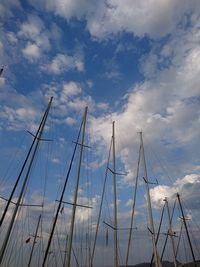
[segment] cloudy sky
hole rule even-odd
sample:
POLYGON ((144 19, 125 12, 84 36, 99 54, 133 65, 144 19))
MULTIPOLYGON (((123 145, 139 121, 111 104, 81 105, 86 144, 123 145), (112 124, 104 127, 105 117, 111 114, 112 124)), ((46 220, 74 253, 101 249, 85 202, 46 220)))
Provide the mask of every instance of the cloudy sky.
MULTIPOLYGON (((186 214, 191 217, 194 232, 199 227, 194 222, 199 220, 200 164, 199 160, 200 120, 200 0, 109 0, 105 1, 95 0, 42 0, 3 0, 0 4, 0 64, 4 69, 0 79, 0 102, 1 186, 1 195, 8 197, 15 179, 32 139, 26 131, 35 132, 50 97, 54 97, 46 129, 45 136, 54 140, 49 144, 43 143, 37 161, 46 163, 33 170, 33 176, 48 176, 48 183, 46 191, 47 213, 52 211, 61 189, 76 137, 85 106, 88 105, 87 136, 86 142, 93 148, 84 154, 83 178, 79 198, 84 202, 85 195, 89 193, 91 204, 98 208, 101 189, 109 147, 113 119, 116 123, 116 147, 117 167, 120 171, 127 172, 126 176, 117 177, 119 224, 128 226, 129 224, 139 147, 138 131, 143 131, 149 177, 154 183, 156 178, 159 184, 151 185, 152 203, 157 221, 164 197, 168 197, 171 205, 177 191, 181 194, 186 210, 186 214)), ((141 170, 138 195, 137 220, 146 232, 147 221, 143 175, 141 170)), ((26 197, 30 201, 40 202, 45 180, 31 179, 31 188, 26 197)), ((83 222, 92 216, 94 225, 97 212, 78 211, 78 220, 83 222)), ((149 260, 151 253, 140 253, 136 255, 132 252, 130 261, 134 263, 145 260, 149 260)), ((121 237, 122 262, 124 257, 127 237, 127 233, 121 237)), ((112 197, 112 186, 110 177, 107 192, 109 202, 112 197)), ((73 181, 68 186, 69 194, 67 199, 72 199, 73 181)), ((70 207, 65 208, 66 217, 70 218, 70 207)), ((106 206, 104 215, 106 219, 110 216, 106 206)), ((99 243, 99 250, 104 251, 103 245, 99 243)), ((176 219, 174 223, 177 228, 180 222, 176 219)), ((102 225, 102 241, 105 229, 102 225)), ((108 255, 107 263, 113 262, 108 255)), ((112 214, 112 203, 108 204, 112 214)), ((47 236, 50 229, 46 229, 47 236)))

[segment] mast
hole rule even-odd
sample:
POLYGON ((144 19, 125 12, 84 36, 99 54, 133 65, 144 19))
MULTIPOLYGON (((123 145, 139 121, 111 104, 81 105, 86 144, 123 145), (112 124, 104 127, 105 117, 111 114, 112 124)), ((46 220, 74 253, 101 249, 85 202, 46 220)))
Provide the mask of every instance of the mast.
POLYGON ((189 232, 187 226, 185 217, 181 202, 180 197, 180 196, 177 192, 177 196, 181 212, 184 225, 185 228, 188 241, 192 256, 192 258, 194 262, 196 267, 197 267, 197 264, 194 253, 191 241, 189 234, 189 232))
MULTIPOLYGON (((162 261, 164 254, 168 239, 169 235, 167 233, 165 240, 162 252, 161 256, 160 260, 161 258, 161 262, 162 261)), ((176 204, 176 199, 173 206, 173 208, 172 213, 170 219, 171 224, 172 222, 175 210, 176 204)))
MULTIPOLYGON (((165 207, 165 203, 162 209, 160 220, 160 221, 157 234, 156 239, 156 245, 157 245, 159 238, 162 224, 165 207)), ((152 267, 153 262, 154 258, 154 253, 152 253, 152 259, 151 257, 150 267, 152 267)), ((162 261, 162 256, 161 259, 162 261)))
MULTIPOLYGON (((52 240, 56 225, 60 209, 63 202, 64 195, 66 188, 70 173, 72 168, 73 162, 77 148, 78 144, 83 123, 84 117, 83 119, 80 126, 79 132, 77 138, 72 156, 69 167, 66 177, 62 192, 60 198, 56 213, 54 219, 52 227, 48 241, 46 250, 45 251, 45 255, 43 260, 42 267, 44 267, 47 261, 51 244, 52 240)), ((67 245, 66 247, 66 252, 67 254, 67 245)), ((66 253, 64 261, 65 262, 66 257, 66 253)), ((68 241, 68 237, 67 235, 67 239, 68 241)))
POLYGON ((166 208, 168 220, 169 229, 167 234, 170 236, 172 248, 173 258, 174 263, 174 267, 177 267, 176 255, 175 248, 174 238, 173 237, 172 224, 171 220, 170 215, 169 207, 167 198, 164 199, 164 200, 166 204, 166 208))
POLYGON ((68 257, 68 260, 65 264, 64 262, 64 266, 69 267, 71 266, 71 256, 72 248, 73 236, 75 219, 76 207, 78 195, 78 191, 79 185, 80 175, 82 159, 84 143, 85 133, 86 122, 87 114, 87 108, 88 110, 87 106, 85 109, 83 125, 82 136, 80 147, 80 154, 79 159, 77 176, 76 181, 76 187, 74 197, 72 213, 71 223, 70 227, 69 240, 68 257))
POLYGON ((108 170, 109 165, 111 150, 111 148, 113 140, 112 139, 114 138, 111 138, 111 141, 109 151, 107 163, 105 174, 105 176, 103 186, 101 198, 100 207, 98 216, 96 229, 95 233, 94 242, 91 255, 90 267, 94 266, 93 265, 93 262, 94 256, 96 245, 97 237, 99 228, 100 220, 102 209, 104 197, 106 184, 108 172, 109 168, 108 170))
POLYGON ((30 171, 36 154, 43 132, 46 122, 50 108, 53 98, 52 96, 51 98, 46 111, 45 112, 43 119, 42 118, 41 128, 39 132, 37 139, 36 137, 36 142, 28 168, 22 185, 14 211, 12 215, 11 220, 6 233, 1 249, 0 254, 0 264, 1 266, 4 257, 5 251, 7 247, 8 243, 13 227, 18 211, 25 189, 26 185, 28 181, 30 171))
POLYGON ((139 132, 140 136, 141 147, 142 151, 142 156, 144 168, 144 175, 146 187, 147 200, 148 206, 149 220, 150 226, 150 230, 152 238, 153 249, 155 257, 155 266, 157 267, 161 267, 162 265, 160 261, 160 258, 158 254, 156 246, 155 231, 153 219, 152 209, 151 202, 148 179, 147 168, 146 164, 144 148, 143 141, 142 132, 139 132))
POLYGON ((35 233, 32 247, 30 256, 29 261, 27 267, 30 267, 32 259, 34 249, 35 245, 38 232, 40 222, 41 218, 41 214, 40 214, 37 225, 35 233))
POLYGON ((112 135, 113 143, 112 141, 113 149, 113 182, 114 200, 114 266, 117 267, 118 267, 118 243, 117 226, 118 228, 117 221, 117 205, 116 188, 116 170, 115 153, 115 123, 113 120, 112 127, 112 135))
POLYGON ((5 208, 3 212, 2 216, 0 220, 0 227, 1 227, 6 215, 8 209, 10 204, 12 201, 12 199, 17 187, 23 172, 25 168, 31 153, 36 141, 37 141, 39 133, 40 133, 42 125, 43 125, 46 115, 47 117, 47 112, 49 111, 51 103, 53 99, 53 97, 52 97, 46 110, 44 113, 43 117, 38 128, 28 152, 17 178, 15 183, 8 200, 5 208))
POLYGON ((133 226, 133 220, 135 212, 136 198, 137 193, 137 189, 139 173, 140 158, 141 150, 141 144, 139 150, 139 155, 137 167, 137 171, 135 183, 134 197, 133 202, 131 218, 130 228, 129 235, 127 250, 126 258, 126 262, 125 266, 127 267, 128 266, 128 262, 130 247, 132 234, 133 226))

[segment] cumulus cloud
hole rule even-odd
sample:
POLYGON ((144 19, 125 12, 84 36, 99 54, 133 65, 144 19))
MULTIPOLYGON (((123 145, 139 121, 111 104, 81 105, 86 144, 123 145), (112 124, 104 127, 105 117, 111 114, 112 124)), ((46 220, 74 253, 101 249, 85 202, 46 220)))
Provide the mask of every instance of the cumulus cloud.
POLYGON ((34 59, 36 59, 40 57, 41 53, 41 52, 39 48, 36 44, 32 43, 28 43, 24 49, 22 49, 22 52, 24 56, 31 60, 34 59))
MULTIPOLYGON (((146 77, 145 81, 133 86, 124 97, 125 104, 122 106, 120 111, 114 111, 110 114, 105 115, 98 117, 91 118, 90 123, 91 129, 94 134, 93 141, 103 144, 108 147, 111 134, 111 124, 112 120, 116 120, 116 149, 118 156, 124 164, 126 170, 129 174, 125 176, 123 181, 130 183, 134 178, 135 174, 137 157, 133 155, 137 153, 139 144, 138 130, 142 130, 148 138, 144 142, 163 154, 164 150, 169 160, 169 155, 172 155, 176 150, 181 149, 182 153, 182 160, 187 161, 190 157, 192 163, 192 158, 196 157, 196 145, 198 138, 200 114, 199 109, 199 68, 199 18, 195 17, 192 21, 190 28, 181 28, 174 34, 169 39, 164 45, 156 45, 152 47, 151 53, 144 58, 141 62, 146 77), (117 138, 119 132, 120 139, 117 138)), ((192 166, 188 166, 179 160, 174 169, 176 168, 175 179, 180 171, 184 176, 192 166)), ((171 164, 176 165, 171 159, 171 164)))
POLYGON ((152 203, 154 207, 159 208, 163 206, 163 201, 166 196, 172 204, 175 199, 178 192, 180 195, 191 209, 197 209, 199 206, 200 202, 198 199, 198 193, 200 189, 200 176, 197 174, 190 174, 188 175, 187 175, 182 178, 177 179, 172 186, 159 185, 150 190, 151 197, 152 203))
POLYGON ((18 33, 17 32, 18 37, 22 38, 25 40, 26 44, 24 48, 22 50, 23 55, 28 59, 31 61, 35 61, 34 60, 39 58, 42 54, 44 52, 48 51, 50 48, 50 42, 49 38, 48 33, 43 22, 38 16, 34 15, 29 15, 27 21, 21 24, 18 33))
POLYGON ((57 54, 52 60, 52 61, 45 65, 41 66, 41 69, 48 72, 48 73, 52 73, 57 75, 71 70, 84 71, 84 63, 82 57, 83 56, 77 55, 71 56, 64 54, 57 54))
POLYGON ((20 10, 21 9, 21 5, 19 1, 17 0, 2 0, 0 4, 0 17, 3 19, 8 19, 8 18, 13 16, 13 10, 17 8, 18 9, 20 10))
POLYGON ((182 19, 184 15, 199 11, 199 4, 198 0, 187 1, 175 0, 164 0, 166 1, 153 0, 141 2, 140 0, 133 1, 129 0, 122 1, 118 0, 110 0, 105 2, 92 0, 88 1, 83 1, 77 0, 72 2, 70 1, 60 0, 54 3, 54 2, 47 0, 42 4, 37 0, 30 0, 30 3, 37 8, 45 9, 68 20, 74 17, 87 21, 87 28, 93 37, 100 38, 100 39, 110 37, 110 35, 125 31, 129 32, 141 37, 147 34, 154 38, 162 37, 169 33, 173 32, 182 19))
POLYGON ((71 117, 67 117, 65 120, 65 123, 70 126, 74 125, 75 123, 76 125, 76 120, 75 119, 71 117))

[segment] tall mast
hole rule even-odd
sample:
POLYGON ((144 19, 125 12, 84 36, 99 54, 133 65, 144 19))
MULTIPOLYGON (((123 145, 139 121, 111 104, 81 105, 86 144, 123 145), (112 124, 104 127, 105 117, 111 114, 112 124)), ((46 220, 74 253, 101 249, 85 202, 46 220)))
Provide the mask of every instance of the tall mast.
MULTIPOLYGON (((68 171, 66 177, 62 192, 60 197, 58 206, 56 212, 53 222, 51 232, 50 230, 50 235, 48 240, 47 247, 45 251, 45 255, 43 260, 42 267, 44 267, 47 261, 51 244, 52 240, 56 225, 60 209, 63 202, 64 195, 66 188, 70 173, 72 168, 73 162, 79 141, 80 136, 82 127, 83 125, 84 117, 81 123, 78 135, 76 140, 74 150, 71 159, 68 171)), ((65 253, 65 257, 66 259, 66 255, 65 253)), ((68 235, 67 238, 68 240, 68 235)), ((67 251, 67 248, 66 249, 67 251)), ((65 260, 64 261, 65 263, 65 260)))
POLYGON ((170 215, 169 207, 167 198, 164 199, 164 200, 166 204, 166 208, 168 220, 169 229, 167 234, 170 236, 172 248, 173 258, 174 263, 174 267, 177 267, 176 254, 175 249, 175 245, 173 236, 172 225, 170 215))
POLYGON ((37 139, 36 137, 36 142, 32 155, 23 183, 18 197, 14 211, 12 215, 11 220, 6 233, 1 249, 0 254, 0 265, 1 265, 3 260, 5 251, 7 247, 8 243, 13 227, 21 201, 24 194, 25 188, 28 181, 30 171, 37 151, 46 122, 50 108, 53 98, 52 96, 51 98, 44 116, 44 120, 42 121, 41 130, 40 129, 37 139))
POLYGON ((105 192, 107 178, 108 172, 109 168, 108 170, 109 164, 111 151, 112 141, 113 143, 112 137, 111 141, 109 151, 107 163, 105 174, 105 176, 103 186, 101 197, 100 207, 98 216, 96 229, 95 233, 94 242, 91 255, 90 267, 94 266, 93 265, 93 262, 94 256, 96 245, 97 238, 99 227, 101 215, 103 203, 105 192))
POLYGON ((158 254, 156 246, 155 231, 153 219, 152 209, 151 202, 148 179, 147 168, 146 164, 144 148, 143 141, 142 132, 139 132, 140 136, 141 148, 142 152, 142 156, 144 168, 144 175, 146 187, 147 200, 148 206, 149 220, 150 226, 150 230, 152 238, 153 249, 155 257, 155 263, 156 267, 161 267, 162 265, 160 261, 160 258, 158 254))
POLYGON ((126 261, 125 266, 127 267, 128 265, 129 254, 131 241, 133 226, 133 222, 135 211, 136 200, 137 192, 138 181, 139 173, 140 158, 141 150, 141 146, 140 144, 139 153, 139 154, 137 166, 137 171, 135 183, 134 197, 133 202, 131 218, 130 228, 128 242, 126 258, 126 261))
POLYGON ((116 170, 115 153, 115 123, 113 120, 112 127, 112 135, 113 143, 112 141, 113 149, 113 184, 114 202, 114 266, 117 267, 118 267, 118 240, 117 227, 118 229, 117 220, 117 205, 116 188, 116 170))
POLYGON ((177 196, 181 212, 184 225, 185 228, 188 241, 192 256, 194 262, 196 267, 197 267, 197 263, 195 257, 192 245, 190 237, 187 226, 185 217, 181 202, 180 197, 180 196, 177 192, 177 196))
POLYGON ((33 242, 30 256, 29 261, 27 267, 30 267, 31 263, 34 250, 35 245, 38 232, 40 222, 41 218, 41 214, 40 214, 37 225, 35 233, 33 242))
POLYGON ((38 128, 28 152, 17 178, 15 183, 8 200, 5 208, 3 212, 2 216, 0 220, 0 227, 1 227, 6 215, 7 211, 12 200, 14 194, 18 185, 23 172, 25 168, 32 151, 33 148, 38 138, 39 134, 41 130, 41 128, 44 122, 44 120, 47 115, 47 113, 50 108, 50 107, 53 97, 52 97, 46 110, 44 113, 43 117, 38 128))
POLYGON ((83 125, 82 136, 80 147, 80 154, 79 159, 77 176, 76 181, 76 187, 74 197, 74 199, 72 211, 72 215, 70 228, 69 239, 68 256, 68 260, 65 264, 64 262, 64 266, 69 267, 71 266, 71 256, 72 248, 73 236, 75 219, 76 207, 78 195, 78 191, 79 185, 80 175, 82 159, 84 143, 85 133, 86 122, 87 114, 87 108, 88 110, 87 106, 85 109, 83 125))

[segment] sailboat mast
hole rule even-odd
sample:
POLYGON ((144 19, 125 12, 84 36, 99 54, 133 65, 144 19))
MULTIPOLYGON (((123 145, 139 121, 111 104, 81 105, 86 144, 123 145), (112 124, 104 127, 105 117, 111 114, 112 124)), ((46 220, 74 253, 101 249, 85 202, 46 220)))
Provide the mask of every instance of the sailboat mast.
POLYGON ((36 143, 33 152, 24 180, 21 188, 20 193, 18 197, 14 211, 12 215, 11 220, 6 233, 1 249, 0 254, 0 264, 1 266, 4 257, 5 251, 7 247, 8 243, 13 227, 17 214, 25 189, 29 176, 30 171, 36 154, 43 132, 46 122, 50 108, 53 98, 52 96, 49 102, 47 112, 46 110, 45 115, 37 140, 36 138, 36 143))
POLYGON ((115 153, 115 123, 113 120, 112 127, 112 133, 113 143, 112 141, 113 149, 113 184, 114 202, 114 264, 115 264, 114 266, 118 267, 118 238, 117 227, 118 229, 117 220, 117 199, 116 194, 116 170, 115 153))
POLYGON ((75 219, 76 207, 78 195, 79 182, 80 178, 81 165, 82 161, 83 151, 85 135, 86 120, 87 116, 87 112, 88 108, 86 107, 85 109, 83 126, 81 143, 80 146, 80 154, 79 159, 77 176, 76 181, 76 186, 74 198, 72 213, 71 223, 70 227, 69 240, 68 257, 68 259, 67 263, 64 263, 64 266, 70 267, 71 265, 71 256, 72 248, 73 236, 75 219))
POLYGON ((8 209, 14 194, 18 185, 23 172, 27 163, 31 153, 36 141, 38 138, 39 133, 44 122, 44 120, 46 116, 47 112, 50 108, 50 107, 53 97, 52 97, 48 106, 45 112, 44 113, 43 117, 38 128, 28 152, 17 178, 10 195, 4 210, 0 220, 0 227, 1 227, 6 215, 8 209))
POLYGON ((131 220, 129 234, 127 250, 126 256, 126 260, 125 265, 127 267, 128 266, 128 262, 130 249, 131 241, 133 226, 133 222, 135 211, 136 200, 137 192, 138 183, 139 171, 140 160, 141 150, 141 146, 140 144, 139 153, 139 154, 137 166, 137 171, 135 183, 134 195, 133 202, 131 218, 131 220))
POLYGON ((193 249, 189 233, 187 226, 185 217, 182 206, 180 198, 180 196, 177 192, 177 196, 181 212, 184 225, 185 228, 188 241, 192 256, 192 258, 194 262, 196 267, 197 267, 197 265, 193 249))
POLYGON ((106 184, 108 172, 109 168, 108 170, 110 159, 111 149, 113 140, 112 139, 114 138, 111 138, 110 146, 109 151, 107 163, 105 174, 105 178, 104 179, 102 192, 101 197, 100 207, 98 216, 96 229, 95 233, 94 242, 91 255, 90 267, 94 266, 93 265, 93 262, 94 256, 96 245, 97 237, 99 228, 100 220, 101 215, 102 211, 103 202, 105 193, 106 184))
POLYGON ((150 194, 149 189, 148 178, 146 162, 145 157, 144 146, 143 141, 142 132, 139 132, 140 136, 141 148, 142 152, 142 156, 144 168, 144 175, 146 187, 146 191, 148 207, 149 219, 150 227, 152 238, 153 249, 155 257, 155 263, 156 267, 158 267, 162 266, 160 261, 156 246, 155 231, 153 219, 152 209, 151 202, 150 194))
POLYGON ((31 263, 34 250, 35 245, 38 232, 39 226, 41 219, 41 214, 40 214, 37 225, 35 233, 32 247, 30 256, 29 261, 27 267, 30 267, 31 263))
POLYGON ((170 236, 172 248, 173 258, 174 263, 174 267, 177 267, 176 254, 175 249, 175 245, 173 236, 172 225, 170 215, 169 207, 167 198, 164 199, 164 200, 166 204, 166 208, 168 220, 169 229, 168 231, 168 235, 170 236))
MULTIPOLYGON (((58 206, 56 212, 53 222, 49 237, 46 250, 45 251, 44 259, 43 260, 42 267, 44 267, 48 259, 49 252, 52 240, 56 225, 60 209, 63 202, 64 195, 66 188, 69 177, 72 167, 74 159, 78 144, 84 119, 83 117, 79 131, 76 142, 75 143, 74 151, 73 152, 69 166, 69 168, 66 177, 62 192, 60 197, 58 206)), ((67 251, 67 248, 66 249, 67 251)), ((64 261, 65 263, 65 260, 64 261)))

